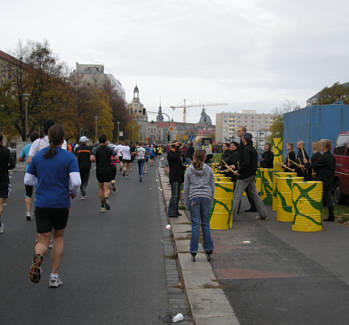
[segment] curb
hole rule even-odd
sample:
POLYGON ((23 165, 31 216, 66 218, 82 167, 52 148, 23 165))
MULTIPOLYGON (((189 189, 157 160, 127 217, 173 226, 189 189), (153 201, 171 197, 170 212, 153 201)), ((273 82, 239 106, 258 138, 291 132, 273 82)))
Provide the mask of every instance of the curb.
MULTIPOLYGON (((177 252, 178 256, 178 263, 181 270, 184 283, 184 288, 189 304, 194 321, 196 325, 240 325, 240 324, 231 306, 219 284, 214 274, 211 264, 206 260, 206 256, 200 244, 199 251, 197 255, 195 264, 191 260, 191 256, 189 250, 189 246, 191 229, 191 225, 186 215, 184 214, 177 218, 169 218, 177 252)), ((170 186, 168 178, 163 168, 158 168, 160 183, 162 190, 166 210, 171 194, 170 186)))

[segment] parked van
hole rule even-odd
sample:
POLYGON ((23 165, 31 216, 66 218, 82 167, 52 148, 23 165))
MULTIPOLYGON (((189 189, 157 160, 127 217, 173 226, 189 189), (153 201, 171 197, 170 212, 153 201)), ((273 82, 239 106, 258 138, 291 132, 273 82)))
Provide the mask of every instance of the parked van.
POLYGON ((344 201, 346 197, 349 197, 349 131, 344 131, 339 134, 336 143, 334 150, 334 156, 336 160, 335 181, 335 185, 334 196, 336 203, 340 203, 344 201))

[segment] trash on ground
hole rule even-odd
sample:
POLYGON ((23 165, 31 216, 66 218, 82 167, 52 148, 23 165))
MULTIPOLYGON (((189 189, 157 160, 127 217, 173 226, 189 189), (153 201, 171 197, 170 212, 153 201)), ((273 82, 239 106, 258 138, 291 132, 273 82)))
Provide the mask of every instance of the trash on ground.
POLYGON ((178 314, 174 316, 172 322, 173 320, 173 323, 179 322, 184 320, 184 317, 182 313, 178 313, 178 314))
POLYGON ((246 240, 241 243, 245 244, 250 244, 252 242, 250 241, 246 240))
POLYGON ((169 224, 167 224, 165 228, 167 229, 165 230, 171 230, 171 225, 169 224))

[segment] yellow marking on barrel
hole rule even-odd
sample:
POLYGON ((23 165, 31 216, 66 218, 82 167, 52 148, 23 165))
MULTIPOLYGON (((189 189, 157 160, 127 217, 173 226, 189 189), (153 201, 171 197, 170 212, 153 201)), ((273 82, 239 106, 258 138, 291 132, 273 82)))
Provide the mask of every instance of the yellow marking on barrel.
POLYGON ((277 197, 277 220, 281 222, 292 222, 294 219, 294 215, 292 212, 292 184, 295 182, 300 182, 305 179, 302 177, 278 177, 277 182, 277 190, 278 188, 277 197))
POLYGON ((278 192, 277 185, 277 178, 280 177, 296 177, 297 175, 297 173, 293 172, 277 172, 273 174, 273 188, 272 205, 272 209, 273 211, 277 211, 277 190, 278 192))
POLYGON ((293 185, 292 197, 294 218, 292 225, 292 230, 302 232, 314 232, 323 230, 322 217, 322 203, 323 187, 322 182, 316 181, 310 181, 308 182, 295 182, 293 185))

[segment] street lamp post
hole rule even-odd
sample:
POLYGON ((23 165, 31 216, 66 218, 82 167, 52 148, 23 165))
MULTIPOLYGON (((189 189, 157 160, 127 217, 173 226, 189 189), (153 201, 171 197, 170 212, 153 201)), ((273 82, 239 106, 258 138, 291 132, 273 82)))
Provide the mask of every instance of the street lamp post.
POLYGON ((95 143, 97 143, 97 135, 98 129, 97 131, 98 125, 98 118, 100 117, 96 116, 95 117, 95 143))
POLYGON ((28 137, 28 104, 29 94, 25 93, 24 92, 23 97, 25 101, 25 141, 27 141, 28 137))
POLYGON ((117 123, 117 144, 119 144, 119 128, 120 122, 119 121, 115 122, 117 123))

